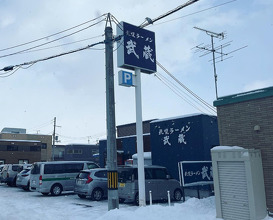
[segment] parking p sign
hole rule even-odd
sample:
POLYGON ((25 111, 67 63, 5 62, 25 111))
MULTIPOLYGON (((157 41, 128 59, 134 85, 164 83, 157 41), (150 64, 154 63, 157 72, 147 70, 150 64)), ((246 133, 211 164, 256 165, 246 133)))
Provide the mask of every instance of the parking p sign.
POLYGON ((134 78, 135 76, 134 77, 133 73, 121 70, 118 72, 119 80, 119 85, 126 86, 128 87, 135 86, 134 78))

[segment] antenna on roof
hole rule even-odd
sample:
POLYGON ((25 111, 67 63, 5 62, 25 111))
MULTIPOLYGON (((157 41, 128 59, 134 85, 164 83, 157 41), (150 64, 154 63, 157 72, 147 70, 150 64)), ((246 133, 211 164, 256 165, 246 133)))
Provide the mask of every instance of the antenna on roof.
POLYGON ((230 46, 232 41, 227 42, 219 46, 214 47, 214 38, 219 38, 217 39, 223 40, 226 38, 227 34, 226 32, 217 33, 204 29, 197 27, 193 27, 196 29, 204 32, 211 37, 211 44, 210 44, 203 46, 202 45, 204 44, 200 44, 196 46, 197 50, 194 52, 198 52, 205 51, 200 57, 202 57, 212 53, 213 57, 210 61, 208 62, 213 61, 214 73, 215 84, 216 98, 218 99, 217 79, 216 66, 215 64, 219 62, 227 59, 232 58, 232 56, 225 58, 223 57, 242 49, 246 48, 247 46, 242 47, 224 54, 223 49, 224 48, 230 46), (216 57, 215 58, 215 54, 217 54, 220 56, 216 57))

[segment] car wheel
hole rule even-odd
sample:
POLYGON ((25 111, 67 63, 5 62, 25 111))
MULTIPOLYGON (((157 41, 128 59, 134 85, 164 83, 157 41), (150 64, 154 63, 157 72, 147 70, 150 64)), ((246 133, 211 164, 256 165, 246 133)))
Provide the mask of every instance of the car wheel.
POLYGON ((92 200, 99 201, 103 198, 103 192, 100 188, 96 188, 92 191, 91 198, 92 200))
POLYGON ((51 188, 50 193, 51 191, 51 195, 55 196, 59 196, 62 192, 62 186, 59 184, 54 184, 51 188))
POLYGON ((176 201, 180 201, 182 197, 182 191, 180 189, 176 189, 174 192, 174 200, 176 201))
POLYGON ((121 198, 119 198, 119 203, 124 203, 125 201, 125 199, 121 198))
POLYGON ((78 194, 78 197, 83 199, 86 198, 86 195, 78 194))
POLYGON ((28 182, 27 186, 23 187, 23 190, 28 191, 30 191, 30 183, 28 182))
POLYGON ((138 206, 139 204, 139 194, 138 192, 135 196, 135 199, 134 204, 138 206))

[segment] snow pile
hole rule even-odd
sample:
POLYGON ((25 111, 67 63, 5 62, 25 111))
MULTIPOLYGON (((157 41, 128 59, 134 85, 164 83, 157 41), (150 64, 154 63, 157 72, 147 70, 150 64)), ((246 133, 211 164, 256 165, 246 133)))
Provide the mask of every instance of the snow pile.
POLYGON ((214 147, 210 150, 214 151, 212 150, 235 150, 233 149, 239 150, 243 150, 244 148, 243 147, 235 146, 217 146, 215 147, 214 147))
POLYGON ((126 209, 120 209, 112 210, 107 213, 99 218, 97 220, 129 220, 127 219, 134 220, 144 219, 155 220, 164 220, 168 219, 177 220, 175 219, 184 220, 212 220, 216 219, 216 214, 214 202, 214 197, 209 197, 211 198, 201 199, 192 198, 183 203, 176 203, 172 206, 168 206, 165 204, 155 205, 143 207, 140 207, 134 210, 126 209))

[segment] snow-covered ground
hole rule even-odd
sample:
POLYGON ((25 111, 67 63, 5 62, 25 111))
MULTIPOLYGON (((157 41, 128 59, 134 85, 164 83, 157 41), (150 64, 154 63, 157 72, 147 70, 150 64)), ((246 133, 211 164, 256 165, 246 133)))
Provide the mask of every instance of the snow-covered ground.
MULTIPOLYGON (((217 219, 215 210, 214 197, 203 199, 190 198, 184 203, 181 202, 173 204, 169 206, 165 203, 155 204, 151 206, 139 207, 128 204, 121 204, 119 209, 108 211, 108 204, 107 200, 96 202, 86 199, 80 199, 76 194, 68 193, 58 197, 44 196, 42 194, 34 192, 26 192, 21 189, 14 187, 9 187, 3 184, 0 184, 0 220, 51 220, 57 219, 60 220, 79 220, 83 219, 102 220, 137 220, 141 219, 158 220, 168 219, 177 220, 212 220, 217 219)), ((268 217, 267 220, 272 219, 268 217)))

